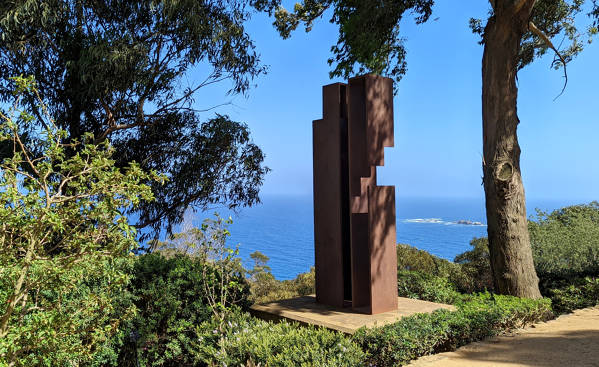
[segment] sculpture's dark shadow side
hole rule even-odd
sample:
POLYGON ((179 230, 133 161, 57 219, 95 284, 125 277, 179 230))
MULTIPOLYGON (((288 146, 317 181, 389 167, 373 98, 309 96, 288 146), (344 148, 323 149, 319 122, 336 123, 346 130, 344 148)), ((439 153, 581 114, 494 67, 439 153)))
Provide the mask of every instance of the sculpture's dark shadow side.
POLYGON ((393 147, 393 84, 391 79, 373 75, 367 75, 350 79, 348 84, 335 83, 323 87, 323 119, 313 121, 314 197, 315 263, 316 269, 316 302, 338 307, 351 305, 354 310, 371 314, 386 312, 397 308, 397 262, 396 253, 395 194, 393 186, 376 186, 376 166, 384 166, 384 147, 393 147))

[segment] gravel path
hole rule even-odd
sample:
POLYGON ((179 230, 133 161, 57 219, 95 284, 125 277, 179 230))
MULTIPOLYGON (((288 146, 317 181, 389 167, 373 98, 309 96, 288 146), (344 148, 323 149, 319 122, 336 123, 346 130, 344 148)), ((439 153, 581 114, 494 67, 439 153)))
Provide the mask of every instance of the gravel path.
POLYGON ((467 345, 454 352, 449 352, 421 358, 407 365, 411 367, 539 367, 599 367, 599 306, 576 311, 545 323, 536 324, 526 329, 518 331, 514 335, 497 337, 480 342, 467 345))

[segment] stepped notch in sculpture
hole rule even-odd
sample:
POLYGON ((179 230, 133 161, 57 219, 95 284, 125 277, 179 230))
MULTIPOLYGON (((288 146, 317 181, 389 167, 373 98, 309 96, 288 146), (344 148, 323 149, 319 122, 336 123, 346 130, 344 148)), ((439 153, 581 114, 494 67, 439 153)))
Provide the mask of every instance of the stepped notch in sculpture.
POLYGON ((393 83, 391 79, 369 74, 350 79, 348 84, 336 83, 323 87, 323 119, 313 121, 314 220, 316 287, 316 298, 319 303, 340 307, 351 306, 354 310, 370 314, 380 313, 397 309, 397 263, 396 252, 395 195, 394 186, 376 186, 376 166, 384 166, 384 147, 392 147, 394 143, 393 130, 393 83))

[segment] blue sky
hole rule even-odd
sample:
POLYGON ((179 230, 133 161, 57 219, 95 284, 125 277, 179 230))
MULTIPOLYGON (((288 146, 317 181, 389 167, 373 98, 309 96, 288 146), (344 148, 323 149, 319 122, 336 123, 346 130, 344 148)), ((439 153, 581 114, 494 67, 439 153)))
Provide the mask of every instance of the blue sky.
MULTIPOLYGON (((395 147, 385 150, 385 167, 379 168, 379 184, 396 186, 399 197, 483 197, 481 163, 482 145, 481 96, 481 69, 482 47, 467 25, 470 17, 487 18, 487 1, 461 0, 459 6, 450 1, 439 1, 432 16, 438 20, 417 26, 409 16, 402 21, 402 35, 406 38, 408 73, 400 83, 399 92, 395 98, 395 147)), ((262 194, 309 195, 312 189, 312 151, 311 128, 312 120, 321 118, 321 85, 343 80, 329 80, 327 62, 331 47, 337 40, 337 28, 329 23, 326 15, 309 34, 299 29, 287 40, 282 40, 274 30, 268 17, 258 14, 248 26, 264 64, 269 65, 269 73, 255 81, 257 85, 247 96, 223 96, 228 87, 226 83, 200 92, 196 99, 197 107, 207 107, 227 101, 234 103, 215 110, 250 125, 254 140, 266 154, 266 164, 272 169, 262 190, 262 194)), ((599 39, 568 66, 569 81, 565 93, 554 102, 563 85, 562 72, 550 69, 552 54, 539 60, 519 73, 519 138, 522 151, 522 171, 527 197, 537 199, 562 199, 581 201, 599 200, 599 104, 597 88, 599 84, 599 43, 599 39)), ((189 78, 199 78, 201 73, 198 69, 189 78)))

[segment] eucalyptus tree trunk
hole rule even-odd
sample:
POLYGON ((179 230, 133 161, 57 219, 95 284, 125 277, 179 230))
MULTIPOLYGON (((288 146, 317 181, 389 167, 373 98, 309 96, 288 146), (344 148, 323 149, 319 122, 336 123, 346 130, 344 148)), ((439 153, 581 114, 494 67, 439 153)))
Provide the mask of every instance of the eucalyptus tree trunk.
POLYGON ((491 0, 495 14, 489 19, 484 34, 484 50, 482 71, 483 83, 482 105, 483 117, 483 169, 489 244, 491 264, 496 289, 499 293, 529 298, 541 298, 534 266, 527 224, 525 197, 520 168, 520 149, 517 137, 517 128, 519 121, 517 114, 517 93, 516 78, 518 67, 518 56, 522 38, 527 29, 534 0, 491 0))

